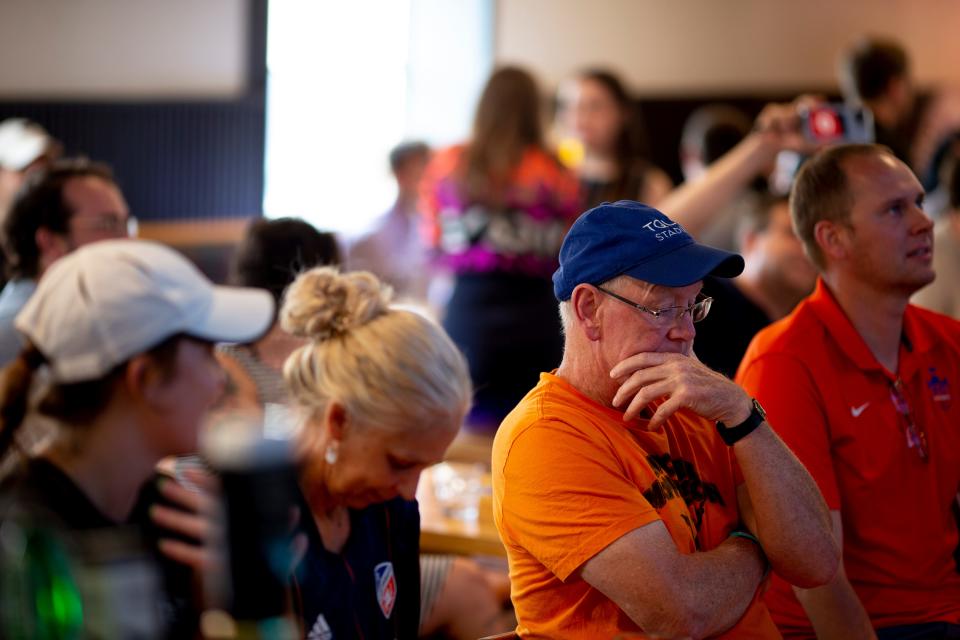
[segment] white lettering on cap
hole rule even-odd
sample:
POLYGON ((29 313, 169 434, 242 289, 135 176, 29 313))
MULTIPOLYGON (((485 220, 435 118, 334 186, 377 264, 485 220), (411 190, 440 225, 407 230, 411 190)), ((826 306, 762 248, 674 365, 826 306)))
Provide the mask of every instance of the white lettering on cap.
POLYGON ((671 221, 667 221, 656 219, 643 225, 643 228, 654 234, 655 239, 662 242, 665 239, 684 232, 678 223, 671 221))

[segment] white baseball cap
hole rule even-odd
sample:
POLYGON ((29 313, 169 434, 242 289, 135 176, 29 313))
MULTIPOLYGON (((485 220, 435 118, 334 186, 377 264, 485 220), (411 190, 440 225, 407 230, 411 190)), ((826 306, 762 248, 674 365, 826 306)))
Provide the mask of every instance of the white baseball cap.
POLYGON ((12 118, 0 122, 0 167, 13 171, 21 171, 26 168, 45 153, 52 141, 48 133, 39 125, 29 120, 21 118, 12 118))
POLYGON ((154 242, 131 239, 101 241, 84 246, 56 261, 44 274, 31 298, 15 319, 15 326, 46 358, 56 382, 68 383, 96 379, 137 354, 145 352, 173 335, 181 333, 212 342, 251 342, 267 332, 274 318, 274 303, 271 295, 262 289, 216 286, 183 256, 174 250, 154 242))

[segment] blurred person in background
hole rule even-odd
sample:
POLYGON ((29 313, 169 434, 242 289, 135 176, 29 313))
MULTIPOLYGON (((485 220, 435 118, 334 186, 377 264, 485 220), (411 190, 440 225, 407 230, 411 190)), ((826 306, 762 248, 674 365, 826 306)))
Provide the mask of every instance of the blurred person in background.
POLYGON ((397 185, 397 197, 392 207, 374 223, 372 230, 351 243, 346 258, 346 269, 370 271, 392 286, 398 299, 422 303, 427 301, 430 292, 431 272, 421 227, 422 221, 419 202, 421 184, 431 153, 430 149, 424 142, 405 142, 392 149, 389 157, 390 167, 397 185))
POLYGON ((128 206, 107 165, 80 159, 65 159, 53 163, 47 168, 32 173, 17 195, 8 214, 0 227, 0 239, 6 259, 7 274, 10 280, 0 293, 0 366, 6 365, 16 357, 23 345, 22 337, 14 328, 14 318, 31 296, 41 276, 56 261, 79 247, 102 240, 127 237, 130 220, 128 206))
POLYGON ((223 389, 223 373, 212 352, 214 341, 252 341, 268 328, 274 312, 270 296, 259 290, 215 286, 181 255, 159 244, 133 240, 111 240, 81 248, 51 266, 15 323, 26 344, 4 372, 0 391, 0 456, 10 455, 13 469, 2 485, 2 538, 36 527, 56 535, 73 564, 55 576, 29 571, 23 602, 36 601, 37 612, 16 610, 17 600, 5 590, 4 612, 29 631, 9 637, 39 637, 33 613, 43 615, 44 583, 59 581, 60 613, 70 597, 79 608, 55 637, 190 637, 195 633, 199 604, 193 599, 191 570, 201 571, 203 551, 197 528, 199 504, 192 493, 170 481, 151 487, 157 462, 163 457, 195 451, 201 422, 223 389), (54 439, 44 450, 24 456, 19 437, 36 415, 28 410, 28 396, 40 397, 36 411, 58 425, 54 439), (161 562, 159 552, 186 568, 161 562), (156 503, 144 497, 159 490, 156 503))
POLYGON ((946 185, 949 196, 949 209, 938 222, 934 232, 933 267, 937 277, 932 283, 921 289, 914 295, 912 301, 916 304, 950 316, 960 321, 960 152, 953 158, 952 167, 947 176, 946 185))
POLYGON ((558 123, 562 131, 559 149, 561 157, 578 175, 582 188, 585 210, 605 201, 612 202, 628 198, 655 205, 673 186, 669 177, 646 158, 645 140, 639 123, 634 101, 619 78, 611 72, 603 69, 587 69, 564 83, 559 90, 558 123))
POLYGON ((439 265, 453 273, 453 289, 443 322, 452 339, 466 354, 477 395, 468 425, 481 431, 492 431, 535 382, 540 371, 554 367, 562 355, 562 340, 549 280, 565 233, 580 210, 577 181, 546 148, 542 133, 541 98, 532 75, 519 67, 504 67, 495 71, 486 84, 477 107, 470 142, 438 151, 428 167, 422 194, 430 239, 439 265))
POLYGON ((440 461, 459 429, 470 405, 471 386, 465 359, 439 326, 418 312, 390 306, 390 290, 368 272, 338 273, 334 267, 317 267, 298 276, 285 295, 280 321, 284 330, 306 343, 291 354, 284 366, 284 376, 295 404, 305 417, 295 436, 301 462, 300 483, 302 498, 300 525, 307 537, 307 551, 293 578, 294 607, 303 622, 303 630, 319 630, 334 638, 416 638, 420 624, 419 515, 415 494, 421 471, 440 461))
POLYGON ((814 153, 822 144, 814 143, 804 138, 801 126, 800 109, 820 103, 819 99, 803 94, 790 103, 768 103, 755 120, 753 128, 741 141, 703 170, 698 177, 684 182, 665 196, 657 207, 683 227, 691 235, 698 238, 708 231, 723 211, 760 179, 767 177, 781 152, 788 151, 805 155, 814 153))
POLYGON ((12 118, 0 122, 0 222, 9 209, 14 197, 28 174, 44 167, 59 157, 62 151, 61 145, 54 139, 38 124, 22 118, 12 118))
POLYGON ((896 156, 909 165, 913 164, 912 147, 920 112, 917 108, 917 97, 910 71, 908 55, 901 44, 891 39, 863 37, 842 53, 839 65, 840 86, 848 102, 860 104, 870 109, 874 119, 875 141, 890 148, 896 156))
POLYGON ((960 131, 960 90, 956 87, 933 87, 926 91, 918 91, 913 79, 909 55, 901 43, 891 38, 863 36, 842 52, 839 63, 839 81, 845 100, 867 106, 874 115, 875 141, 888 147, 915 172, 928 192, 935 190, 940 180, 936 157, 944 142, 960 131))
MULTIPOLYGON (((233 257, 228 280, 231 285, 264 289, 272 295, 279 310, 283 294, 299 273, 316 266, 340 264, 340 252, 335 236, 329 232, 322 232, 303 220, 294 218, 258 219, 250 224, 233 257)), ((223 345, 218 346, 217 355, 227 374, 227 391, 218 406, 219 417, 226 418, 236 410, 263 420, 268 434, 275 427, 281 427, 290 398, 282 376, 283 364, 290 354, 305 343, 303 339, 292 336, 282 329, 278 315, 269 331, 255 343, 223 345)))
MULTIPOLYGON (((0 226, 6 217, 16 194, 23 182, 30 173, 47 166, 62 154, 62 146, 47 133, 40 125, 22 118, 12 118, 0 122, 0 226)), ((0 285, 5 284, 7 277, 3 268, 5 257, 0 252, 0 285)))
MULTIPOLYGON (((679 154, 684 181, 696 181, 706 172, 707 168, 737 146, 751 131, 753 124, 743 112, 733 106, 722 104, 708 104, 695 110, 685 121, 681 136, 679 154)), ((737 248, 737 229, 746 209, 757 206, 758 193, 766 191, 765 170, 760 172, 750 185, 745 188, 729 203, 719 208, 701 234, 699 240, 705 244, 732 251, 737 248)))
POLYGON ((713 298, 710 314, 698 324, 694 350, 700 360, 711 368, 733 379, 742 358, 754 335, 772 322, 789 314, 798 303, 813 290, 816 280, 816 272, 793 229, 787 196, 769 196, 757 198, 756 206, 745 210, 739 225, 739 245, 745 264, 744 273, 733 279, 705 277, 703 294, 713 298))

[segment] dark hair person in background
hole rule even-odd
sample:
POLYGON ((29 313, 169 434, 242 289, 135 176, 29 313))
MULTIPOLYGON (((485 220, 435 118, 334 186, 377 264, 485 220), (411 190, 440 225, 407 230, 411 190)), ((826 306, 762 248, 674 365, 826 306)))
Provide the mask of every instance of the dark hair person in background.
POLYGON ((910 75, 909 61, 906 51, 898 42, 889 39, 864 37, 860 39, 844 52, 840 61, 840 84, 848 101, 861 103, 873 112, 876 143, 888 146, 904 163, 912 164, 912 144, 918 122, 919 111, 915 109, 916 95, 910 75))
POLYGON ((666 174, 647 160, 644 137, 638 121, 634 102, 619 78, 609 71, 600 69, 590 69, 581 72, 562 85, 559 95, 559 108, 558 117, 565 136, 571 137, 577 148, 571 151, 573 158, 567 158, 566 146, 572 141, 560 141, 561 157, 570 161, 580 180, 586 209, 604 201, 612 202, 623 199, 631 199, 654 204, 672 188, 672 183, 666 174))
MULTIPOLYGON (((284 292, 299 273, 313 267, 340 264, 341 256, 335 236, 329 232, 321 232, 305 221, 294 218, 281 218, 276 220, 258 219, 251 223, 234 256, 228 280, 233 285, 265 289, 272 295, 279 310, 284 292)), ((304 341, 282 330, 278 317, 269 331, 253 344, 222 345, 218 349, 218 357, 228 376, 226 393, 218 408, 228 414, 235 409, 257 415, 263 411, 267 430, 282 426, 283 408, 289 401, 288 392, 282 378, 283 363, 292 351, 303 345, 304 341)))
POLYGON ((35 172, 28 177, 0 228, 0 233, 9 281, 0 294, 0 367, 13 360, 23 345, 22 338, 13 328, 14 318, 32 294, 40 277, 51 264, 74 249, 96 241, 127 236, 130 217, 127 204, 108 166, 83 159, 58 160, 48 168, 35 172))
MULTIPOLYGON (((133 240, 112 240, 83 247, 55 263, 15 321, 28 343, 4 373, 0 395, 0 456, 20 450, 18 436, 26 422, 30 392, 40 391, 39 413, 55 421, 59 431, 44 451, 17 459, 13 475, 5 479, 2 504, 2 526, 9 535, 39 527, 58 535, 76 570, 94 557, 102 559, 73 588, 84 613, 64 621, 63 637, 188 637, 195 631, 189 579, 157 591, 130 568, 130 558, 142 558, 148 574, 157 548, 146 543, 154 533, 148 518, 132 519, 135 505, 161 458, 195 451, 201 420, 222 391, 224 376, 213 354, 214 341, 250 341, 269 328, 274 304, 263 291, 214 286, 180 254, 159 244, 133 240), (107 594, 104 611, 96 608, 100 591, 107 594), (42 391, 34 385, 49 382, 42 391)), ((6 626, 3 637, 36 637, 34 613, 43 614, 44 583, 61 580, 60 598, 67 598, 70 569, 58 575, 28 572, 21 600, 4 592, 3 623, 21 625, 22 635, 6 626), (36 611, 18 609, 16 603, 35 602, 36 611)), ((159 542, 159 551, 199 570, 199 545, 167 539, 159 542)), ((156 524, 182 535, 185 515, 156 504, 148 511, 156 524)), ((163 498, 190 509, 197 506, 190 493, 170 480, 159 487, 163 498)))
POLYGON ((467 357, 477 395, 469 423, 481 429, 493 430, 536 380, 540 370, 553 368, 561 357, 562 342, 549 277, 557 265, 557 253, 565 233, 579 211, 578 183, 545 147, 542 131, 540 95, 532 75, 520 68, 506 66, 494 72, 483 91, 477 108, 470 142, 437 152, 427 170, 424 186, 424 207, 438 264, 454 274, 453 290, 443 325, 467 357))
POLYGON ((754 335, 772 322, 785 316, 812 290, 816 281, 816 272, 792 226, 787 196, 758 197, 755 206, 745 209, 741 218, 738 233, 740 250, 746 265, 742 274, 733 279, 705 278, 703 293, 713 298, 711 313, 698 324, 694 350, 700 360, 711 368, 733 378, 754 335))

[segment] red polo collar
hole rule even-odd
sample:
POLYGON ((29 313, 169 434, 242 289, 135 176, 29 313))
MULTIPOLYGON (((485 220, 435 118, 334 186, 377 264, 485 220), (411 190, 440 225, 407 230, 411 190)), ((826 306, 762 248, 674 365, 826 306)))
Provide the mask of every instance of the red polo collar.
MULTIPOLYGON (((878 370, 892 380, 896 378, 895 372, 890 372, 879 363, 822 278, 818 278, 815 291, 808 299, 808 303, 813 312, 835 340, 840 350, 860 369, 864 371, 878 370)), ((905 311, 899 361, 899 375, 903 380, 909 379, 921 364, 919 356, 931 350, 933 345, 928 334, 920 329, 915 308, 910 304, 905 311)))

